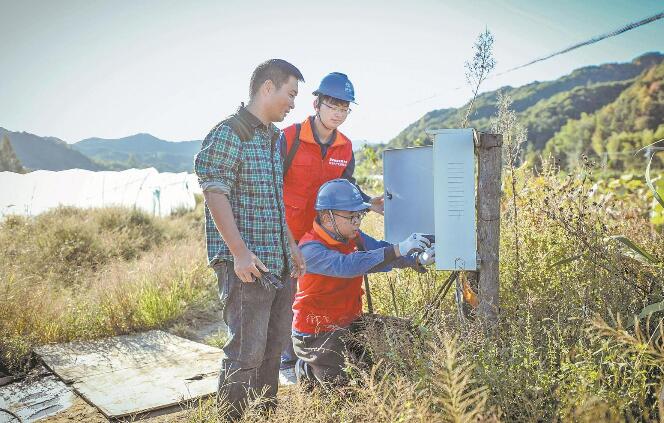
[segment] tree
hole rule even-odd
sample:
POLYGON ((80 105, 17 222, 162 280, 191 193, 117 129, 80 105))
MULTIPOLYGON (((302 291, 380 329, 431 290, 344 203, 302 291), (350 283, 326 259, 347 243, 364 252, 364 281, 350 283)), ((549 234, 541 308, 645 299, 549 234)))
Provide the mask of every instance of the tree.
POLYGON ((18 173, 25 173, 25 170, 21 164, 15 153, 13 149, 10 141, 7 135, 4 135, 0 144, 0 171, 6 171, 18 173))

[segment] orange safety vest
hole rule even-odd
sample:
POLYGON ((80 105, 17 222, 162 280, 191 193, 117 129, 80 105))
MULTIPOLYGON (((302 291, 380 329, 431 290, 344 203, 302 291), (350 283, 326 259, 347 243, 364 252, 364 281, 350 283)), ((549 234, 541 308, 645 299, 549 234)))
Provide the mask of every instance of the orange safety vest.
MULTIPOLYGON (((293 305, 293 329, 300 332, 313 334, 321 332, 327 332, 348 326, 362 314, 362 296, 364 292, 362 288, 363 277, 342 278, 308 273, 298 279, 298 288, 293 305)), ((357 246, 353 239, 344 244, 332 238, 318 223, 314 221, 312 229, 303 236, 300 242, 300 246, 310 242, 318 242, 331 249, 338 251, 343 254, 349 254, 357 251, 357 246)))
MULTIPOLYGON (((286 221, 295 240, 300 240, 311 227, 317 214, 314 208, 318 189, 326 182, 340 177, 352 159, 353 154, 351 141, 338 130, 327 151, 325 157, 321 157, 321 149, 314 137, 312 127, 313 117, 309 117, 301 124, 299 136, 301 142, 284 177, 284 201, 286 208, 286 221)), ((286 152, 291 151, 296 135, 296 125, 292 125, 284 129, 284 137, 286 141, 286 152)))

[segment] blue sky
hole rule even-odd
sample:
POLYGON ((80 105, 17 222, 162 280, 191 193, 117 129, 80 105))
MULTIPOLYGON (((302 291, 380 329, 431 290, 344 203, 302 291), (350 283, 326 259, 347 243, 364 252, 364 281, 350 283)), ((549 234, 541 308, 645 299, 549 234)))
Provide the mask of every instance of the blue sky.
MULTIPOLYGON (((95 0, 23 1, 0 0, 3 34, 0 38, 0 126, 12 130, 55 136, 72 143, 91 136, 114 138, 145 131, 166 140, 202 139, 210 128, 247 98, 249 76, 256 65, 267 58, 285 58, 300 68, 306 79, 296 100, 296 108, 280 127, 301 120, 312 111, 312 92, 324 75, 334 70, 347 73, 355 85, 358 104, 341 129, 352 138, 386 142, 429 110, 463 105, 471 96, 465 84, 463 63, 471 57, 473 41, 487 27, 495 36, 496 73, 647 16, 664 11, 663 1, 409 1, 190 1, 99 1, 95 0)), ((621 35, 506 75, 490 79, 482 90, 491 90, 506 85, 518 86, 536 80, 554 79, 580 66, 627 61, 648 51, 664 51, 664 19, 621 35)))

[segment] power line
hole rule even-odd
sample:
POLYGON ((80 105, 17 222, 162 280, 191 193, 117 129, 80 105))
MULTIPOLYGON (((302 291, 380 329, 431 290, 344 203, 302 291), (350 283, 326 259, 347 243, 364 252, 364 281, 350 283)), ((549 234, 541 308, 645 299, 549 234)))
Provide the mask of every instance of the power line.
MULTIPOLYGON (((588 45, 596 43, 607 38, 613 37, 641 26, 651 23, 660 19, 664 18, 664 11, 632 23, 627 24, 619 28, 604 34, 598 35, 590 39, 580 42, 561 50, 540 58, 535 59, 529 62, 494 75, 490 75, 487 79, 489 79, 507 74, 514 71, 549 59, 554 57, 588 45)), ((420 103, 440 96, 442 94, 434 93, 434 94, 425 98, 419 99, 405 105, 404 107, 408 107, 420 103)), ((457 86, 452 90, 458 90, 464 86, 457 86)))
POLYGON ((571 51, 587 45, 596 43, 607 38, 613 37, 636 28, 664 18, 664 12, 659 13, 632 23, 630 23, 612 31, 594 37, 585 41, 579 42, 564 49, 550 54, 546 56, 533 60, 527 63, 507 70, 493 76, 500 76, 518 69, 521 69, 531 65, 571 51))

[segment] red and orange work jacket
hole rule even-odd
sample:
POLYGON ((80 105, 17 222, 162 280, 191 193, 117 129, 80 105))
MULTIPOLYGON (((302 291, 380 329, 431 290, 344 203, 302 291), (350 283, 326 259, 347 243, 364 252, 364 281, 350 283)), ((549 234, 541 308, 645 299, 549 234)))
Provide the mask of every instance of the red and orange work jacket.
MULTIPOLYGON (((347 137, 338 131, 334 131, 335 137, 331 141, 324 158, 321 153, 321 147, 315 140, 312 127, 313 118, 309 117, 301 124, 299 136, 300 143, 284 178, 284 201, 286 208, 286 217, 287 223, 295 240, 300 240, 308 230, 312 228, 316 213, 314 207, 318 190, 327 181, 341 177, 353 158, 352 143, 347 137)), ((284 129, 284 136, 286 143, 285 151, 290 152, 296 137, 296 125, 292 125, 284 129)))
MULTIPOLYGON (((298 290, 293 303, 293 329, 299 332, 313 334, 330 331, 345 327, 362 315, 362 296, 364 292, 362 285, 363 279, 361 275, 356 277, 344 278, 311 273, 307 273, 298 279, 298 290)), ((333 239, 318 223, 314 222, 313 228, 304 235, 300 242, 301 246, 310 242, 318 242, 331 249, 346 255, 358 250, 356 242, 352 239, 345 243, 333 239)))

